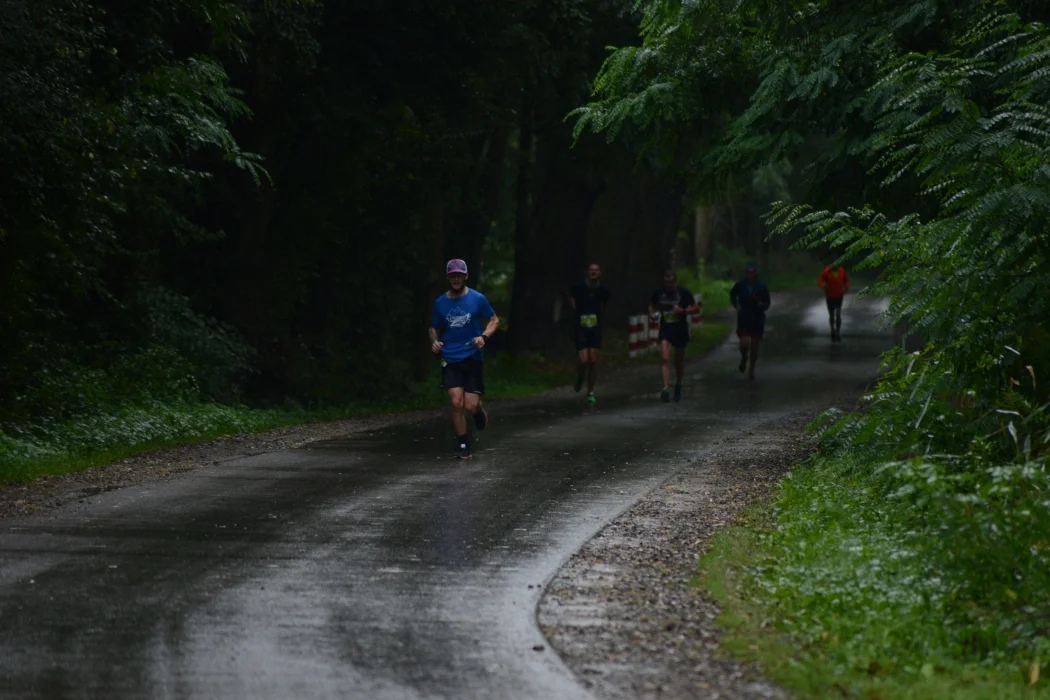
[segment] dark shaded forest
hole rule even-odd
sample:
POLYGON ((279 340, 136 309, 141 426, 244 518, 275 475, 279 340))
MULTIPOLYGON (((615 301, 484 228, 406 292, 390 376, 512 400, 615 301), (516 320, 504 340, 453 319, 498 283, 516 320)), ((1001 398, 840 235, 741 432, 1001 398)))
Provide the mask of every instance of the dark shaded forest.
POLYGON ((424 378, 433 364, 424 341, 428 307, 443 285, 443 261, 465 257, 475 285, 493 295, 506 322, 507 344, 514 354, 557 347, 566 332, 556 323, 555 302, 590 260, 599 260, 617 292, 611 311, 615 323, 638 309, 662 269, 672 263, 695 267, 699 250, 710 261, 716 238, 729 246, 739 239, 760 253, 760 208, 745 204, 695 214, 673 154, 655 151, 639 158, 633 141, 611 144, 596 135, 573 142, 570 111, 586 101, 609 46, 637 43, 639 18, 629 1, 522 2, 506 7, 484 2, 326 3, 303 0, 4 1, 0 32, 0 335, 0 420, 9 425, 62 420, 102 404, 184 399, 277 406, 332 404, 399 390, 404 381, 424 378))

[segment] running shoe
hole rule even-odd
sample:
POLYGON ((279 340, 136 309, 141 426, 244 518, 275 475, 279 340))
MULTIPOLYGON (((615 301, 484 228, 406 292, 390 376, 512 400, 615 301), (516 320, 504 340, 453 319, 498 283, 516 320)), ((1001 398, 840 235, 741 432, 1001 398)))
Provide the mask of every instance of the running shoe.
POLYGON ((670 389, 665 386, 661 392, 661 397, 662 401, 666 403, 670 401, 670 389))
POLYGON ((587 395, 586 401, 588 405, 593 405, 596 403, 596 399, 595 394, 592 392, 587 395))
POLYGON ((676 384, 674 391, 674 402, 680 402, 681 398, 682 390, 682 384, 676 384))
POLYGON ((482 405, 479 404, 478 409, 473 415, 474 423, 478 431, 483 430, 487 427, 488 421, 487 414, 482 405))
POLYGON ((454 459, 460 459, 465 460, 471 458, 471 452, 468 446, 464 445, 460 445, 454 452, 454 459))
POLYGON ((582 373, 578 373, 574 386, 575 392, 579 393, 581 390, 583 385, 584 377, 582 373))

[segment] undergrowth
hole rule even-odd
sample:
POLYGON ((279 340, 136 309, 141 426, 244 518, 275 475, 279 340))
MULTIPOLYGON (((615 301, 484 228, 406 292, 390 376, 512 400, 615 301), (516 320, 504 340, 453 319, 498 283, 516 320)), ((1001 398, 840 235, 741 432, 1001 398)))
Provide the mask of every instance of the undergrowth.
MULTIPOLYGON (((200 395, 190 391, 165 401, 149 393, 123 394, 107 400, 102 374, 67 375, 67 402, 54 418, 0 424, 0 482, 17 482, 44 475, 67 473, 142 452, 231 434, 257 432, 284 426, 342 419, 374 414, 438 408, 446 406, 447 397, 434 380, 404 383, 382 399, 307 407, 291 405, 277 410, 193 400, 200 395)), ((491 399, 511 399, 530 395, 571 383, 577 369, 572 352, 551 356, 532 354, 515 358, 504 352, 486 359, 486 398, 491 399)), ((625 341, 612 332, 603 361, 604 367, 611 368, 658 362, 657 352, 629 361, 625 341)), ((729 329, 720 323, 706 323, 696 332, 688 354, 697 357, 722 341, 729 329)))
POLYGON ((769 509, 753 514, 749 524, 720 535, 711 553, 700 563, 704 580, 726 608, 733 651, 757 658, 774 678, 797 690, 831 696, 843 692, 887 698, 956 697, 1036 697, 1047 693, 1043 670, 1050 657, 1050 477, 1046 469, 1050 428, 1048 406, 1035 400, 1036 377, 1019 367, 1029 386, 1016 381, 991 404, 978 402, 974 392, 965 391, 941 353, 891 355, 891 369, 866 398, 866 409, 845 416, 831 410, 813 425, 820 438, 819 456, 790 473, 769 509))

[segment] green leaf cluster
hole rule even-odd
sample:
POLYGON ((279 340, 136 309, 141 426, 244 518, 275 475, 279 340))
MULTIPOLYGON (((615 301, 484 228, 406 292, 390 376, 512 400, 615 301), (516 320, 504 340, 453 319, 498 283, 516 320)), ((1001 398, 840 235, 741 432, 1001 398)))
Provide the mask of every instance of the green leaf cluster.
POLYGON ((826 651, 849 667, 877 646, 883 663, 902 667, 931 648, 964 663, 1006 664, 1046 654, 1050 591, 1046 550, 1050 489, 1045 472, 1050 451, 1050 347, 1047 336, 1050 203, 1050 40, 1045 3, 945 0, 836 3, 686 1, 647 2, 642 46, 616 50, 595 82, 595 101, 577 113, 577 127, 620 134, 631 128, 684 132, 693 150, 684 176, 699 180, 739 177, 783 161, 798 175, 792 194, 806 203, 774 202, 766 219, 772 235, 795 237, 799 249, 835 250, 840 262, 878 274, 866 293, 888 298, 887 322, 924 349, 913 353, 899 347, 885 357, 885 370, 860 411, 847 415, 830 413, 820 428, 824 460, 801 470, 777 518, 783 531, 772 535, 777 558, 755 576, 778 611, 782 628, 817 645, 839 619, 841 648, 826 651), (832 503, 835 488, 857 488, 853 513, 832 503), (742 106, 726 85, 727 68, 746 97, 742 106), (941 631, 918 623, 924 615, 945 625, 941 631), (826 529, 819 516, 839 521, 826 529))

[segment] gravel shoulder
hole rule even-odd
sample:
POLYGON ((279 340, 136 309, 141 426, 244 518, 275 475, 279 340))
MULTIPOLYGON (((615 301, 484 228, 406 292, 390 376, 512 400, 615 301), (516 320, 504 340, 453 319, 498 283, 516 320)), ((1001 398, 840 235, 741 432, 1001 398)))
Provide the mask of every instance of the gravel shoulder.
POLYGON ((242 457, 300 447, 316 441, 365 432, 392 425, 430 419, 439 414, 437 410, 372 416, 313 424, 289 426, 258 433, 239 434, 143 453, 114 462, 63 475, 41 477, 28 482, 0 486, 0 519, 39 514, 102 492, 145 483, 172 479, 188 471, 242 457))
POLYGON ((804 427, 818 411, 802 411, 722 442, 706 459, 687 468, 644 497, 636 505, 607 526, 568 561, 546 588, 537 609, 538 625, 567 666, 600 698, 788 698, 789 694, 763 680, 756 667, 735 662, 719 652, 718 605, 691 583, 699 556, 712 536, 746 507, 768 497, 778 480, 812 450, 804 437, 804 427))

